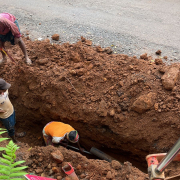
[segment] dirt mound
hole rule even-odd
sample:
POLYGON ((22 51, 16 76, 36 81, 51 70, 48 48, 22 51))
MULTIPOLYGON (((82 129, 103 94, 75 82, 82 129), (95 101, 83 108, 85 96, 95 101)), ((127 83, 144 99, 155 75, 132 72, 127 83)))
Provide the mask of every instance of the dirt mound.
POLYGON ((179 118, 180 114, 179 105, 180 93, 179 88, 180 84, 179 77, 179 64, 168 66, 162 63, 157 63, 153 60, 148 58, 142 59, 125 55, 113 54, 110 48, 93 47, 91 41, 83 38, 75 44, 66 43, 61 45, 55 44, 50 44, 48 40, 31 42, 30 40, 25 40, 29 55, 33 62, 33 66, 27 66, 22 60, 22 54, 17 46, 9 46, 9 52, 16 60, 17 64, 8 63, 1 67, 0 75, 13 85, 10 91, 10 97, 17 112, 17 130, 27 130, 27 137, 21 139, 31 146, 42 146, 42 130, 46 123, 53 121, 60 121, 71 124, 80 133, 80 141, 87 149, 93 146, 99 148, 108 149, 114 152, 126 152, 129 156, 142 162, 146 167, 145 156, 150 153, 167 152, 179 137, 179 118))
POLYGON ((20 144, 21 148, 20 152, 17 152, 17 160, 26 160, 26 165, 29 165, 28 172, 39 176, 54 178, 60 180, 66 176, 62 169, 62 164, 69 162, 73 167, 79 179, 95 179, 99 180, 108 179, 137 179, 142 180, 146 179, 147 175, 143 173, 136 168, 131 165, 131 163, 127 162, 122 165, 117 161, 114 160, 110 163, 105 161, 88 159, 84 156, 79 153, 68 150, 62 147, 57 148, 52 146, 44 147, 36 147, 28 150, 26 144, 20 144), (61 156, 60 160, 61 161, 57 161, 57 156, 61 156), (52 158, 56 155, 56 159, 52 158))

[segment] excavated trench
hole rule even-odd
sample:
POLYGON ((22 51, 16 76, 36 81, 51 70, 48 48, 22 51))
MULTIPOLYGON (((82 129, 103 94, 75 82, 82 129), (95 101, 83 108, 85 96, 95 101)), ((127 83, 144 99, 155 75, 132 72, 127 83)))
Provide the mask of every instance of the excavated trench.
POLYGON ((176 83, 176 87, 171 91, 165 90, 162 85, 161 78, 166 71, 167 67, 163 64, 156 64, 148 61, 148 57, 143 59, 138 59, 135 57, 129 57, 125 55, 116 55, 108 48, 92 47, 91 42, 82 38, 80 41, 73 45, 66 43, 62 45, 50 44, 49 41, 37 42, 25 41, 29 55, 33 62, 33 66, 27 66, 22 60, 22 55, 17 46, 12 46, 9 52, 13 55, 17 62, 15 65, 10 62, 0 67, 0 76, 12 85, 9 91, 10 98, 15 108, 17 120, 16 129, 18 132, 26 130, 27 134, 21 141, 29 144, 29 146, 43 146, 42 129, 49 121, 60 121, 70 124, 79 132, 81 144, 89 151, 91 147, 95 147, 113 157, 121 162, 130 161, 135 166, 145 172, 147 167, 145 159, 146 155, 161 152, 167 152, 173 145, 179 137, 179 110, 180 84, 179 79, 176 83), (143 99, 147 100, 138 111, 135 103, 137 99, 143 99))
MULTIPOLYGON (((139 154, 135 154, 130 151, 126 151, 123 149, 127 149, 129 145, 125 145, 125 148, 123 146, 119 147, 116 144, 116 140, 119 141, 116 137, 116 135, 111 131, 107 125, 90 124, 83 122, 75 120, 71 118, 66 117, 66 118, 57 117, 57 113, 53 119, 50 115, 53 106, 50 106, 50 111, 47 110, 43 111, 44 116, 42 115, 42 111, 38 109, 49 104, 49 103, 43 101, 40 97, 40 93, 38 94, 34 93, 34 91, 30 91, 26 88, 31 86, 31 82, 35 86, 34 82, 37 77, 32 77, 32 73, 28 74, 28 73, 24 71, 25 74, 21 76, 24 80, 17 78, 15 82, 11 82, 13 89, 9 90, 10 94, 9 96, 15 108, 16 114, 16 121, 17 119, 16 127, 16 131, 19 132, 25 131, 27 133, 25 137, 18 139, 22 142, 27 143, 30 147, 41 146, 45 146, 42 134, 42 130, 45 125, 49 122, 54 121, 61 121, 65 123, 69 124, 73 127, 79 132, 80 136, 80 142, 82 146, 89 152, 92 146, 96 148, 122 163, 127 161, 131 162, 133 166, 137 167, 139 169, 143 172, 147 173, 147 165, 145 160, 145 156, 143 156, 144 152, 139 154), (111 137, 113 139, 113 143, 108 145, 108 142, 111 141, 111 137), (24 77, 28 77, 31 76, 31 79, 28 80, 24 77), (36 107, 38 103, 38 108, 36 107), (100 137, 98 140, 98 136, 100 137), (109 139, 105 139, 108 137, 109 139)), ((43 93, 47 94, 54 94, 53 87, 52 87, 46 91, 45 89, 43 93)), ((91 159, 97 159, 98 157, 94 155, 89 155, 84 153, 85 156, 91 159)), ((66 116, 70 116, 73 114, 65 112, 66 116)), ((59 92, 56 92, 57 97, 59 92)), ((73 143, 69 145, 74 146, 73 143)), ((51 97, 49 95, 45 97, 51 97)), ((52 112, 55 113, 55 111, 52 112)))
MULTIPOLYGON (((109 148, 105 145, 95 140, 92 140, 82 135, 84 130, 85 131, 87 130, 82 128, 79 129, 78 127, 82 127, 84 125, 82 125, 78 122, 73 124, 73 120, 69 121, 70 120, 67 120, 62 122, 70 124, 77 129, 80 135, 80 141, 81 145, 85 150, 90 151, 91 148, 94 147, 101 151, 110 156, 110 158, 117 160, 122 163, 129 161, 134 166, 141 170, 142 172, 147 173, 147 166, 146 162, 140 154, 140 156, 136 155, 134 155, 130 152, 126 152, 120 149, 113 149, 109 148)), ((45 146, 44 141, 42 135, 42 130, 46 123, 43 123, 43 119, 45 118, 40 116, 42 115, 32 112, 31 117, 27 114, 22 117, 17 115, 17 120, 16 129, 19 132, 24 131, 28 134, 24 137, 19 139, 20 141, 28 144, 32 147, 39 146, 45 146), (18 121, 22 119, 25 121, 23 126, 20 122, 18 121), (32 114, 35 114, 34 117, 32 114), (31 123, 27 123, 27 121, 29 122, 31 123)), ((23 107, 20 107, 16 108, 16 115, 20 111, 26 112, 30 111, 27 108, 23 107)), ((94 155, 90 155, 86 153, 82 154, 90 159, 100 159, 98 156, 94 155)), ((96 131, 96 127, 91 127, 92 131, 96 131)), ((75 144, 71 144, 70 145, 75 147, 78 148, 75 144)), ((49 121, 54 121, 54 119, 49 119, 49 121)), ((101 128, 104 130, 104 127, 101 128)), ((88 125, 86 125, 87 127, 88 129, 88 125)), ((67 149, 71 149, 73 148, 69 148, 67 149)), ((59 121, 61 121, 60 118, 59 121)), ((100 132, 95 132, 98 133, 100 132)))
MULTIPOLYGON (((15 119, 17 120, 16 127, 16 131, 19 132, 25 131, 27 134, 25 137, 17 139, 21 142, 27 143, 30 147, 41 146, 45 146, 45 144, 42 135, 42 129, 47 124, 43 122, 44 118, 39 114, 33 112, 25 107, 18 106, 16 109, 17 118, 15 119), (19 112, 24 112, 23 116, 19 115, 18 116, 19 112), (29 115, 30 113, 31 111, 31 115, 29 115)), ((126 152, 120 149, 113 149, 109 148, 105 145, 95 140, 90 140, 92 139, 85 137, 87 136, 81 136, 80 139, 81 146, 86 150, 89 151, 93 147, 97 148, 101 151, 110 156, 110 158, 117 160, 122 163, 129 161, 134 166, 141 170, 142 172, 147 173, 147 167, 146 162, 140 154, 140 156, 136 155, 134 155, 130 152, 126 152)), ((77 128, 75 127, 80 127, 84 126, 79 124, 81 123, 73 123, 73 120, 69 121, 70 120, 67 120, 62 122, 70 124, 77 129, 80 135, 84 133, 81 133, 87 129, 77 128)), ((86 153, 82 154, 90 159, 99 159, 99 157, 94 155, 90 155, 86 153)), ((15 100, 12 100, 13 104, 17 104, 15 100)), ((78 148, 75 144, 71 144, 70 145, 75 147, 78 148)), ((94 131, 97 127, 94 127, 94 130, 93 129, 93 127, 91 127, 92 131, 94 131)), ((49 121, 54 121, 54 119, 49 119, 49 121)), ((10 95, 10 99, 13 99, 12 95, 11 97, 10 95)), ((104 126, 102 129, 104 130, 104 126)), ((67 149, 71 149, 73 148, 69 148, 67 149)), ((60 118, 59 121, 61 121, 60 118)))

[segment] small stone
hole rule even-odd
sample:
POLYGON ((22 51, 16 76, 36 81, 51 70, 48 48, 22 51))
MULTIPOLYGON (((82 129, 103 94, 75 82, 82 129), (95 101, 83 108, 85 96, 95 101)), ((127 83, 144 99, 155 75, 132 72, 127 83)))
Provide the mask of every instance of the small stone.
POLYGON ((72 75, 76 75, 76 71, 75 70, 71 70, 68 72, 72 75))
POLYGON ((61 171, 57 168, 59 167, 53 167, 52 170, 53 172, 58 173, 61 171))
POLYGON ((148 58, 147 53, 145 53, 141 55, 140 58, 141 59, 148 60, 148 58))
POLYGON ((106 176, 107 179, 112 179, 112 175, 111 171, 108 171, 107 175, 106 176))
POLYGON ((43 42, 50 43, 50 40, 47 38, 46 40, 45 38, 43 42))
POLYGON ((111 115, 109 116, 114 116, 115 114, 115 110, 113 109, 111 109, 109 113, 111 115))
POLYGON ((38 174, 41 173, 43 173, 43 169, 39 168, 34 171, 38 174))
POLYGON ((96 49, 97 52, 103 52, 104 50, 99 46, 97 46, 96 49))
POLYGON ((46 167, 49 169, 51 169, 51 164, 50 164, 46 167))
POLYGON ((122 168, 122 165, 120 164, 121 163, 115 160, 112 160, 111 165, 113 169, 117 170, 122 168))
POLYGON ((104 52, 106 52, 108 54, 112 54, 113 51, 112 50, 110 47, 106 47, 108 48, 104 48, 104 52))
POLYGON ((180 99, 180 95, 176 95, 176 97, 179 101, 180 99))
POLYGON ((123 81, 120 81, 119 84, 121 88, 124 84, 123 81))
POLYGON ((43 58, 45 59, 40 59, 36 62, 40 65, 43 65, 48 63, 49 59, 48 61, 48 58, 43 58))
POLYGON ((46 177, 46 175, 47 174, 43 173, 42 172, 41 177, 46 177))
POLYGON ((76 72, 76 73, 78 76, 82 76, 86 71, 86 69, 84 68, 79 68, 81 69, 77 69, 76 72))
POLYGON ((172 90, 175 86, 177 79, 178 79, 179 69, 178 67, 171 67, 170 69, 166 71, 164 75, 163 75, 161 79, 162 79, 162 83, 165 89, 170 90, 172 90))
POLYGON ((160 55, 161 54, 161 50, 157 50, 156 53, 158 55, 160 55))
POLYGON ((51 168, 49 171, 49 176, 53 174, 53 170, 51 168))
POLYGON ((163 62, 162 59, 155 59, 155 63, 156 65, 160 65, 164 63, 163 62))
POLYGON ((157 103, 154 104, 154 109, 157 111, 159 107, 159 104, 157 103))
POLYGON ((33 159, 34 163, 38 164, 38 161, 35 159, 33 159))
POLYGON ((153 118, 152 121, 155 122, 157 121, 157 118, 153 118))
POLYGON ((52 163, 52 167, 56 167, 57 165, 57 163, 52 163))
POLYGON ((62 163, 64 159, 64 158, 63 154, 58 150, 52 153, 51 154, 52 158, 55 160, 57 161, 55 162, 62 163))
POLYGON ((58 41, 59 39, 59 34, 54 34, 52 37, 52 39, 58 41))
POLYGON ((88 166, 88 164, 84 164, 84 168, 85 170, 88 166))
POLYGON ((62 177, 61 176, 57 176, 56 180, 57 179, 58 180, 62 180, 62 177))
POLYGON ((80 164, 78 164, 76 168, 77 170, 81 170, 82 168, 80 164))
POLYGON ((166 107, 165 103, 162 107, 164 110, 166 107))
POLYGON ((86 177, 86 176, 83 172, 80 176, 81 179, 82 177, 82 179, 86 177))
POLYGON ((73 180, 71 178, 67 176, 67 178, 66 176, 64 180, 73 180))
POLYGON ((85 43, 86 45, 91 46, 92 45, 92 41, 90 40, 86 40, 85 43))
POLYGON ((107 111, 106 107, 107 105, 105 101, 103 100, 102 99, 99 105, 99 107, 97 111, 98 115, 102 117, 106 117, 107 115, 107 111))
POLYGON ((38 161, 41 162, 43 161, 43 158, 39 158, 38 161))

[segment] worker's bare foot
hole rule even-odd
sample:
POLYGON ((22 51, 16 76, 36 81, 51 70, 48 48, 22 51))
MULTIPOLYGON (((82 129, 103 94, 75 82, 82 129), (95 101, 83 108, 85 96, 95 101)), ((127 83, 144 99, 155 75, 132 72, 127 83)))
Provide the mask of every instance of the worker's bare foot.
POLYGON ((4 57, 0 60, 0 65, 1 65, 7 62, 7 57, 6 56, 4 57))
POLYGON ((32 63, 32 61, 27 57, 25 60, 25 62, 29 65, 33 64, 32 63))

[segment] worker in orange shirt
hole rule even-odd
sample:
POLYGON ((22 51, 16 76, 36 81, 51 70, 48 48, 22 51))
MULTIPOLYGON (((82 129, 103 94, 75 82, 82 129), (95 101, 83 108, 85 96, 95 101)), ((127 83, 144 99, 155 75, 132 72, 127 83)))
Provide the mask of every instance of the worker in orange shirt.
POLYGON ((71 126, 68 124, 67 124, 60 122, 53 121, 49 123, 43 128, 43 137, 46 144, 47 145, 61 144, 65 146, 66 147, 70 141, 72 143, 77 143, 80 151, 83 152, 84 150, 84 149, 80 147, 79 138, 78 132, 71 126))

